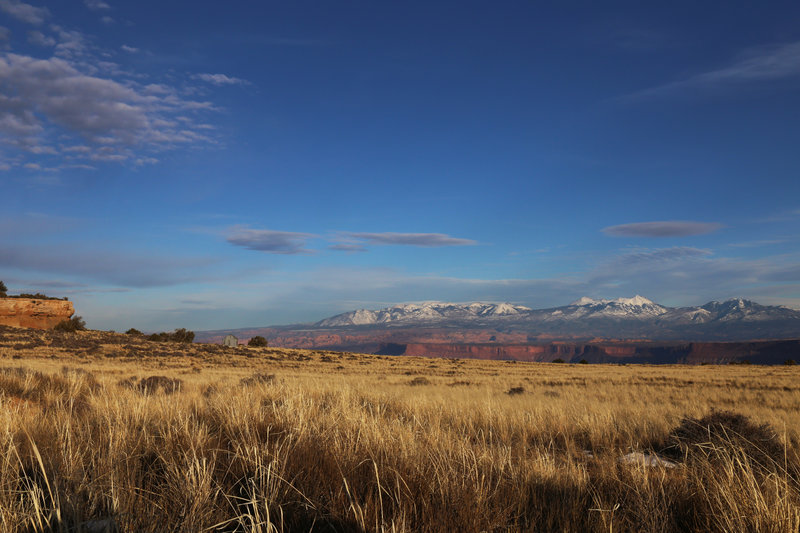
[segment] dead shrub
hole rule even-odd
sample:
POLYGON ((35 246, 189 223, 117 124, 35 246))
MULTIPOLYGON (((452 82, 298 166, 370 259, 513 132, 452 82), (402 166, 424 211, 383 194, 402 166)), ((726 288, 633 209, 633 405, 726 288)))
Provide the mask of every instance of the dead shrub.
POLYGON ((255 373, 248 378, 243 378, 240 382, 241 385, 246 386, 269 383, 273 382, 275 379, 275 374, 255 373))
POLYGON ((747 458, 762 471, 782 470, 785 464, 796 474, 800 471, 795 464, 788 465, 787 451, 775 430, 769 424, 758 424, 741 414, 728 411, 714 411, 699 419, 688 417, 683 418, 678 426, 669 433, 667 446, 661 450, 663 454, 674 459, 691 461, 697 457, 714 461, 717 456, 723 453, 728 457, 732 453, 740 453, 747 458))
POLYGON ((136 387, 137 380, 137 376, 130 376, 130 377, 120 380, 117 383, 118 386, 123 388, 132 389, 136 387))
POLYGON ((183 383, 183 381, 177 378, 172 378, 165 376, 158 376, 151 376, 141 379, 136 387, 141 392, 144 394, 153 394, 160 391, 166 394, 171 394, 181 390, 183 383))

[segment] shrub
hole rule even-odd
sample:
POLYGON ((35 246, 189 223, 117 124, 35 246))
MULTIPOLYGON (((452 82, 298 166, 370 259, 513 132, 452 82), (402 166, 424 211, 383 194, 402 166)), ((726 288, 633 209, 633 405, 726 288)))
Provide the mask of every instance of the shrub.
POLYGON ((553 360, 552 363, 565 363, 565 360, 561 358, 557 358, 553 360))
POLYGON ((251 376, 240 380, 240 384, 246 386, 254 385, 259 384, 270 383, 275 380, 275 374, 256 373, 251 376))
POLYGON ((181 389, 183 384, 182 380, 175 378, 170 378, 166 376, 152 376, 141 379, 136 388, 144 394, 152 394, 162 390, 166 394, 171 394, 181 389))
POLYGON ((692 460, 696 458, 713 461, 728 454, 741 453, 751 461, 754 467, 763 471, 770 471, 783 466, 787 459, 787 451, 775 430, 769 424, 758 424, 741 414, 728 411, 714 411, 699 419, 688 417, 683 418, 678 426, 669 433, 669 444, 662 452, 671 458, 692 460))
POLYGON ((581 359, 578 364, 589 364, 587 360, 585 359, 581 359))
POLYGON ((266 339, 262 336, 255 336, 248 340, 247 345, 253 347, 267 347, 268 343, 266 339))
POLYGON ((28 299, 47 300, 67 300, 66 296, 62 298, 48 296, 44 294, 40 293, 22 293, 18 295, 12 296, 12 298, 28 299))
POLYGON ((195 333, 184 328, 180 328, 171 333, 161 332, 152 334, 146 337, 148 340, 157 342, 193 343, 195 333))
POLYGON ((125 332, 128 335, 142 336, 143 334, 142 332, 137 329, 133 328, 131 328, 125 332))
POLYGON ((1 281, 0 282, 0 297, 2 297, 3 298, 7 296, 7 288, 5 284, 1 281))
POLYGON ((426 378, 424 377, 416 377, 409 382, 409 385, 413 386, 430 385, 431 382, 426 378))
POLYGON ((516 395, 524 393, 525 391, 524 387, 520 386, 516 386, 518 387, 513 387, 509 389, 506 393, 506 394, 511 395, 516 395))
POLYGON ((797 364, 795 360, 793 359, 789 359, 784 362, 784 365, 789 366, 793 366, 797 364))
POLYGON ((79 316, 72 316, 71 318, 64 320, 56 325, 53 329, 58 331, 71 332, 82 331, 86 330, 86 325, 84 320, 79 316))

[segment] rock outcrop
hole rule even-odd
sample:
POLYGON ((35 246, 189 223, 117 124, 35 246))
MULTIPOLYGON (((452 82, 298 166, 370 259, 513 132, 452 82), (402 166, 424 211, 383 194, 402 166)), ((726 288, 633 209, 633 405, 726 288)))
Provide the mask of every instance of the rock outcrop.
POLYGON ((50 329, 62 321, 70 318, 74 313, 74 308, 72 302, 64 300, 49 300, 18 298, 0 298, 0 325, 40 329, 50 329))

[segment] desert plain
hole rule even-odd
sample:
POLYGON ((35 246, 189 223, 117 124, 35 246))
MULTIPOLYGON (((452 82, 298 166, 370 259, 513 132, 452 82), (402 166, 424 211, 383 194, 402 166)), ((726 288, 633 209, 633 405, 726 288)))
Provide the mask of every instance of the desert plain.
POLYGON ((0 326, 0 531, 247 531, 587 531, 610 532, 735 531, 796 532, 800 526, 800 367, 790 365, 619 365, 538 363, 368 355, 342 352, 151 342, 140 336, 96 331, 58 332, 0 326))

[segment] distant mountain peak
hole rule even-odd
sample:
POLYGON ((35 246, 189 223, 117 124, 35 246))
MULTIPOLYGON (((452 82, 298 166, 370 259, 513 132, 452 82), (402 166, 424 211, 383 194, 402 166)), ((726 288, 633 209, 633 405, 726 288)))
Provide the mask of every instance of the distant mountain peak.
POLYGON ((578 306, 590 306, 614 304, 634 306, 657 305, 652 301, 639 295, 636 295, 631 298, 620 297, 615 299, 595 299, 584 296, 573 302, 569 305, 578 306))

